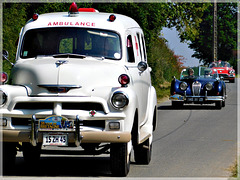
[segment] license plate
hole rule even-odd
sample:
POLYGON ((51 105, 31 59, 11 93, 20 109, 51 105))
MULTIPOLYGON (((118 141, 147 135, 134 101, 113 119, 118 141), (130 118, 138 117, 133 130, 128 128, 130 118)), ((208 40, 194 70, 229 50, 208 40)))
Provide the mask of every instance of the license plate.
POLYGON ((44 133, 43 136, 43 145, 48 146, 67 146, 68 144, 68 135, 66 134, 56 134, 44 133))
POLYGON ((200 100, 198 98, 194 98, 195 103, 196 102, 200 100))
POLYGON ((42 131, 73 131, 74 129, 74 120, 69 120, 65 117, 61 116, 51 116, 44 119, 40 119, 39 122, 39 130, 42 131))

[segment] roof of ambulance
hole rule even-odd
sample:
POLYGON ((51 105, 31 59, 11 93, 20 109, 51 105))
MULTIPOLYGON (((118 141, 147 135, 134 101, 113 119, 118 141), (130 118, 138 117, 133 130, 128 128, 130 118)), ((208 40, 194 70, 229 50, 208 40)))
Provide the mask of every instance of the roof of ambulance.
POLYGON ((109 20, 110 13, 88 12, 79 12, 76 16, 70 17, 67 12, 58 12, 54 13, 48 13, 39 15, 38 19, 34 21, 30 20, 25 26, 25 30, 34 28, 53 27, 78 27, 91 28, 95 28, 113 30, 119 32, 123 30, 125 30, 129 28, 139 27, 138 23, 134 20, 124 15, 116 14, 114 14, 116 17, 115 21, 111 22, 109 20))

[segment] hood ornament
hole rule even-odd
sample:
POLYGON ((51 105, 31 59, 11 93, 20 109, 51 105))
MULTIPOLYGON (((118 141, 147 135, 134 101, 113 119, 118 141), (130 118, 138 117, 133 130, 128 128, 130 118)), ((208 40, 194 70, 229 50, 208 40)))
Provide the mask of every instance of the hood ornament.
POLYGON ((58 60, 54 63, 58 66, 57 67, 63 64, 65 64, 69 62, 66 60, 58 60))

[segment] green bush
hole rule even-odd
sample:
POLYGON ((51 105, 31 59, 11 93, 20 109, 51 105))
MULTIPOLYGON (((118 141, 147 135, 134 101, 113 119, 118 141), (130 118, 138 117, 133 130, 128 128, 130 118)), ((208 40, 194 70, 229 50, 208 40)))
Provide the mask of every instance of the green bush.
POLYGON ((152 69, 151 78, 152 76, 152 83, 153 85, 156 89, 158 98, 161 98, 170 94, 169 92, 170 84, 171 81, 173 76, 179 77, 180 73, 181 64, 181 60, 179 56, 174 55, 173 51, 170 50, 167 46, 164 39, 160 38, 157 38, 153 43, 149 52, 148 53, 148 61, 149 65, 152 69))

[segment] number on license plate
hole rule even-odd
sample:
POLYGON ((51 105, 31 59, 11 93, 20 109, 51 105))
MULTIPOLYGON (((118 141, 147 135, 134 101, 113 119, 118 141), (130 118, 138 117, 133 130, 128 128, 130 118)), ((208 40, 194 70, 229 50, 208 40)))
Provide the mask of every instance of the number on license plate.
POLYGON ((68 144, 68 139, 67 134, 43 134, 43 145, 56 146, 67 146, 68 144))

